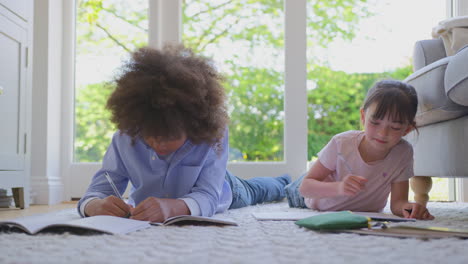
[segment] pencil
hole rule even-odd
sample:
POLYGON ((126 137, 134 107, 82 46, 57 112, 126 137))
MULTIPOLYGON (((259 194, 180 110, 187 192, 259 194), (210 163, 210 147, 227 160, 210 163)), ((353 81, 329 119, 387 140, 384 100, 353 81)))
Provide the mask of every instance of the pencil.
POLYGON ((118 197, 123 200, 123 198, 119 192, 113 181, 108 173, 109 172, 105 172, 105 176, 108 181, 110 184, 114 192, 117 196, 118 197))
MULTIPOLYGON (((110 184, 114 192, 117 196, 118 197, 122 200, 124 201, 123 197, 122 196, 115 185, 112 179, 108 173, 109 172, 105 172, 104 174, 106 178, 110 184)), ((132 215, 131 214, 129 211, 126 216, 123 217, 128 218, 132 215)))

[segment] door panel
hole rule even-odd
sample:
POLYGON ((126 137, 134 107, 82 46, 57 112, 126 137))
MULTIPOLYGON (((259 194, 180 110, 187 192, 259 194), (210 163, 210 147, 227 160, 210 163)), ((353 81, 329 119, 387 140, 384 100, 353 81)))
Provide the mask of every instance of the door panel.
POLYGON ((25 82, 25 66, 23 62, 23 58, 25 54, 25 49, 24 44, 26 40, 26 31, 0 14, 0 50, 0 170, 24 170, 24 164, 24 108, 22 100, 25 82))

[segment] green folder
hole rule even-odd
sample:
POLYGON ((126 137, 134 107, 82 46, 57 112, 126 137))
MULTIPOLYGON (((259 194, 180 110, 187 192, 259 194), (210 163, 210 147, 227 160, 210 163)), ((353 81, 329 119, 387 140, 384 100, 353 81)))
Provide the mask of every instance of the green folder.
POLYGON ((313 216, 302 219, 295 222, 299 226, 314 230, 318 230, 329 231, 336 230, 351 229, 364 228, 369 227, 369 223, 371 219, 367 217, 355 214, 349 211, 341 211, 339 212, 327 213, 313 216))

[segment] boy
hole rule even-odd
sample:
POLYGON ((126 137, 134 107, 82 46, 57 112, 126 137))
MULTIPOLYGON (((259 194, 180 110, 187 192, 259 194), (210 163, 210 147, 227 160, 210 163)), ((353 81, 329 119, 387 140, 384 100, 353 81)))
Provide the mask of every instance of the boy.
POLYGON ((221 83, 222 79, 210 60, 196 55, 190 50, 181 46, 167 46, 161 50, 142 48, 133 53, 130 61, 125 64, 120 75, 116 81, 117 87, 108 100, 107 107, 112 113, 111 121, 115 123, 119 131, 114 134, 112 141, 103 159, 102 168, 95 174, 87 191, 78 204, 79 213, 83 216, 104 215, 129 216, 133 219, 161 222, 170 217, 178 215, 195 215, 210 216, 230 208, 237 208, 258 203, 280 200, 285 196, 284 188, 291 180, 287 174, 276 178, 259 177, 248 180, 239 179, 226 171, 229 150, 227 125, 229 120, 226 108, 226 93, 221 83), (132 185, 128 204, 116 197, 125 190, 130 181, 132 185), (111 185, 105 176, 107 172, 115 184, 118 194, 114 193, 111 185))

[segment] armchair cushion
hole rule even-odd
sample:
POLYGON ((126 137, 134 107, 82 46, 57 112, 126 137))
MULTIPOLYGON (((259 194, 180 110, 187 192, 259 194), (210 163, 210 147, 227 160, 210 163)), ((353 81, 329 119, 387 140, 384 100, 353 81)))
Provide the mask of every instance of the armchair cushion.
POLYGON ((468 44, 468 16, 461 16, 457 17, 450 18, 440 22, 437 26, 432 29, 432 34, 433 38, 442 38, 447 55, 449 56, 453 55, 463 47, 468 44))

